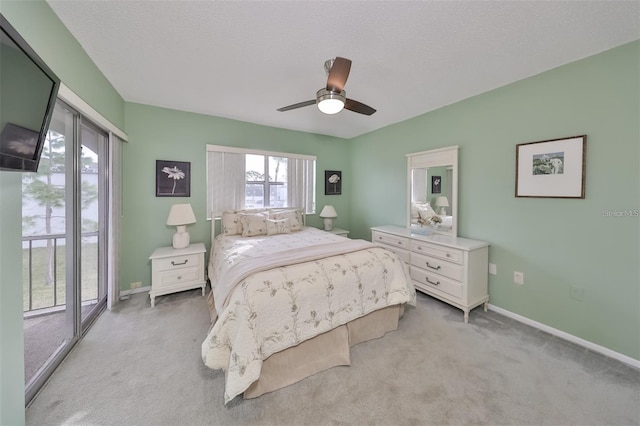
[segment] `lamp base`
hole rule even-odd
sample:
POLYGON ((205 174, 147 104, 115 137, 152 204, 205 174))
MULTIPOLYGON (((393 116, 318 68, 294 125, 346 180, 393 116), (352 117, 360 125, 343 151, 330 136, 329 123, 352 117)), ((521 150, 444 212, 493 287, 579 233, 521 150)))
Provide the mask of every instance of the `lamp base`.
POLYGON ((333 219, 331 218, 325 218, 324 221, 324 230, 327 231, 331 231, 333 228, 333 219))
POLYGON ((186 230, 186 226, 182 225, 178 225, 176 233, 173 236, 172 244, 174 249, 182 249, 188 247, 190 243, 190 235, 186 230))
POLYGON ((439 214, 441 215, 439 216, 446 216, 446 209, 443 207, 442 207, 439 214))

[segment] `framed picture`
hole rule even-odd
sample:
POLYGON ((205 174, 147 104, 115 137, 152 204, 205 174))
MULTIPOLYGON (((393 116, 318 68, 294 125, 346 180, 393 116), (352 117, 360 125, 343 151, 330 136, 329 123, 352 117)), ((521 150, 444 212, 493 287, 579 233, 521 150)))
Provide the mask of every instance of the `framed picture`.
POLYGON ((341 175, 341 171, 331 171, 325 170, 325 195, 340 195, 341 193, 342 180, 341 175))
POLYGON ((442 181, 441 176, 433 176, 431 177, 432 183, 432 194, 440 194, 441 192, 441 185, 442 181))
POLYGON ((156 197, 190 197, 190 162, 171 161, 161 160, 156 160, 156 197))
POLYGON ((585 198, 586 135, 520 144, 516 145, 516 178, 515 197, 575 198, 585 198))

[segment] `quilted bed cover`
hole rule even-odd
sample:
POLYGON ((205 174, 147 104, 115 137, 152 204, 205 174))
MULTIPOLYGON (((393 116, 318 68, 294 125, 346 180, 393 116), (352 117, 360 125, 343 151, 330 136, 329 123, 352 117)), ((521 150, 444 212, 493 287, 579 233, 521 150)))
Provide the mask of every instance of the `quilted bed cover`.
POLYGON ((215 239, 208 270, 213 292, 218 318, 202 345, 202 359, 209 368, 225 370, 225 404, 244 392, 260 375, 263 361, 272 355, 381 308, 404 303, 415 305, 415 291, 403 261, 388 250, 363 240, 352 240, 313 228, 305 228, 301 231, 288 234, 256 237, 226 236, 220 235, 215 239))

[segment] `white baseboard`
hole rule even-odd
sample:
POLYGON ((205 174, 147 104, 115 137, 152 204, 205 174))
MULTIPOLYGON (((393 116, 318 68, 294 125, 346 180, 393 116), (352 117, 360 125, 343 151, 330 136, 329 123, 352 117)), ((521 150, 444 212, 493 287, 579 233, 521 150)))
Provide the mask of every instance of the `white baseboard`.
POLYGON ((489 304, 489 309, 503 315, 544 331, 548 333, 602 354, 620 361, 633 367, 640 369, 640 361, 630 357, 594 343, 538 322, 528 318, 491 304, 489 304))
POLYGON ((143 286, 145 287, 140 287, 135 289, 123 290, 120 291, 120 297, 126 296, 130 296, 132 294, 142 293, 145 292, 149 292, 151 288, 150 286, 143 286))

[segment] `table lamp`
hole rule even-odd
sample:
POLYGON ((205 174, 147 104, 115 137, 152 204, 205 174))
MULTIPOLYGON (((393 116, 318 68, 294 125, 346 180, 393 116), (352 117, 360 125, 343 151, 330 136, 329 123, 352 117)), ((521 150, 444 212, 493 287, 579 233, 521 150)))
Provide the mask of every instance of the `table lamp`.
POLYGON ((326 231, 330 231, 334 228, 332 223, 333 219, 337 217, 337 213, 333 206, 329 205, 325 205, 321 212, 319 216, 324 219, 324 230, 326 231))
POLYGON ((180 249, 188 247, 190 242, 190 238, 189 234, 186 230, 186 225, 197 222, 194 213, 190 204, 174 204, 171 208, 169 216, 167 221, 167 225, 177 226, 176 232, 173 236, 173 248, 180 249))
POLYGON ((437 207, 441 207, 439 214, 439 215, 444 216, 446 216, 446 209, 449 205, 448 200, 446 196, 437 196, 435 204, 437 207))

